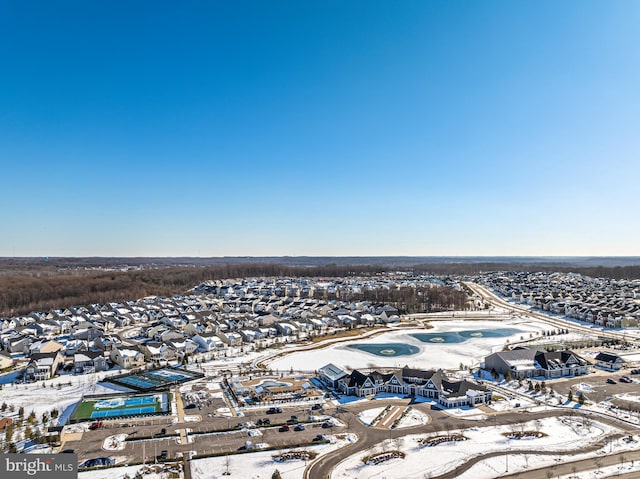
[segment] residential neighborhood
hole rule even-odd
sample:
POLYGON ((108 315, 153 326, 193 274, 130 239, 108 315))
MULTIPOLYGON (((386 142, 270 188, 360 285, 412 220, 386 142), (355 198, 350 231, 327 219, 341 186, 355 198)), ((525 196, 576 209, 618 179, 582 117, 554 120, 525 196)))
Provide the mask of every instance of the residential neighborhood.
POLYGON ((479 284, 483 284, 505 297, 509 298, 516 302, 544 311, 608 328, 637 328, 640 323, 640 280, 618 280, 607 278, 595 278, 573 273, 543 272, 494 272, 484 274, 475 278, 479 284))
MULTIPOLYGON (((45 441, 78 453, 83 468, 101 461, 111 466, 145 461, 137 435, 160 449, 161 470, 183 476, 187 467, 197 476, 197 465, 212 453, 255 455, 267 447, 279 450, 336 444, 345 437, 358 437, 359 450, 380 455, 375 464, 383 464, 404 451, 392 449, 408 437, 435 445, 454 440, 448 429, 458 428, 466 438, 474 429, 468 421, 494 430, 534 418, 595 414, 611 428, 627 414, 628 428, 640 427, 640 416, 633 416, 634 393, 640 381, 633 376, 640 361, 635 345, 624 338, 632 326, 617 323, 606 329, 611 337, 593 335, 571 317, 558 328, 558 313, 530 305, 548 315, 536 316, 476 294, 465 277, 394 273, 334 279, 260 278, 204 282, 174 297, 147 297, 131 301, 66 308, 3 318, 0 334, 3 394, 8 398, 38 398, 39 392, 55 386, 65 399, 37 405, 43 424, 36 428, 29 403, 9 400, 0 416, 0 424, 15 441, 3 443, 9 449, 28 453, 45 441), (405 314, 397 305, 371 300, 369 296, 411 288, 445 287, 467 294, 464 309, 405 314), (135 427, 116 449, 105 448, 106 441, 117 442, 114 428, 135 427), (384 456, 374 445, 393 439, 383 450, 396 452, 384 456), (31 416, 28 430, 19 414, 31 416), (577 351, 568 346, 587 344, 577 351), (188 451, 190 462, 182 460, 188 451)), ((325 463, 310 461, 307 473, 314 477, 325 463)), ((521 297, 506 294, 509 305, 521 305, 521 297)), ((337 454, 332 467, 340 468, 337 454)), ((557 435, 552 427, 546 434, 557 435)))

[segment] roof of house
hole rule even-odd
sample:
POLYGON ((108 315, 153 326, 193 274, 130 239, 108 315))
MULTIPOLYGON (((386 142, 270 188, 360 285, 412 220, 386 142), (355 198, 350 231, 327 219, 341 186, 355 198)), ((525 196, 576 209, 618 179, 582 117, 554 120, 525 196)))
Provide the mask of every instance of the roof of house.
POLYGON ((606 352, 600 352, 594 359, 597 361, 607 362, 610 363, 614 363, 619 360, 623 359, 619 356, 615 354, 606 352))
POLYGON ((323 374, 330 379, 334 381, 346 376, 348 373, 342 369, 332 363, 329 363, 319 369, 319 372, 323 374))

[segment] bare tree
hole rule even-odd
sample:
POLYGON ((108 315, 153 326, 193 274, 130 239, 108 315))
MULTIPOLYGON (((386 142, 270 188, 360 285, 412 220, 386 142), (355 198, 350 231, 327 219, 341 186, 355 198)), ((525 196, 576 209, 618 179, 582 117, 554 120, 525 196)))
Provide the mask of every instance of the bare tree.
POLYGON ((595 459, 595 463, 597 470, 598 474, 599 473, 602 466, 602 458, 600 457, 596 457, 595 459))
POLYGON ((228 455, 226 455, 224 461, 224 463, 225 471, 223 475, 231 475, 230 469, 231 465, 231 457, 228 455))

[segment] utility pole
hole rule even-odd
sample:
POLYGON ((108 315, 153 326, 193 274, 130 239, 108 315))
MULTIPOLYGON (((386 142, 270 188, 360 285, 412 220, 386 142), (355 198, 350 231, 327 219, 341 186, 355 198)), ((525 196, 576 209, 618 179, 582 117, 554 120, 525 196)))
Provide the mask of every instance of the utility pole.
POLYGON ((508 472, 508 457, 509 449, 508 447, 505 451, 505 457, 506 467, 505 472, 508 472))

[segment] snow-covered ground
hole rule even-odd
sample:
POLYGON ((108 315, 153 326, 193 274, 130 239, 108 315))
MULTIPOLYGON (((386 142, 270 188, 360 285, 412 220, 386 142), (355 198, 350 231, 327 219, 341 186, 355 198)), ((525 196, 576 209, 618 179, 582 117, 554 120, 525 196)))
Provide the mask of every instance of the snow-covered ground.
POLYGON ((26 417, 32 410, 38 418, 44 413, 56 408, 60 414, 59 422, 64 424, 71 412, 74 404, 81 400, 82 396, 92 394, 114 394, 114 387, 105 383, 94 383, 98 379, 92 375, 85 376, 64 376, 46 381, 47 387, 43 387, 41 382, 22 384, 4 384, 0 393, 1 401, 14 406, 16 411, 23 406, 26 417))
POLYGON ((358 413, 358 418, 362 423, 367 425, 371 425, 374 420, 380 415, 385 408, 381 407, 377 408, 374 408, 363 411, 359 414, 358 413))
POLYGON ((106 451, 120 451, 125 449, 126 443, 125 441, 127 436, 126 434, 119 434, 117 435, 108 436, 103 442, 102 448, 106 451))
POLYGON ((366 339, 355 338, 351 341, 345 342, 314 350, 293 353, 276 359, 268 364, 270 369, 287 370, 291 367, 302 370, 316 370, 330 362, 344 368, 383 367, 400 367, 406 365, 423 369, 433 368, 456 369, 462 363, 468 366, 478 365, 479 361, 497 348, 502 348, 507 340, 511 342, 538 332, 548 330, 549 326, 541 322, 535 322, 528 320, 515 319, 501 322, 487 321, 448 321, 444 323, 434 323, 434 328, 427 330, 406 329, 388 332, 366 339), (429 333, 462 331, 473 329, 500 330, 498 329, 513 328, 523 331, 506 337, 475 337, 461 343, 425 343, 410 335, 423 332, 429 333), (351 348, 347 344, 367 344, 402 343, 418 347, 420 351, 413 355, 383 357, 351 348))
MULTIPOLYGON (((429 474, 436 476, 444 473, 472 458, 492 452, 509 452, 510 466, 515 473, 519 460, 524 467, 528 463, 531 468, 535 460, 539 461, 539 465, 554 464, 559 455, 541 456, 536 460, 533 455, 513 455, 519 450, 535 450, 559 452, 575 450, 579 451, 615 431, 608 426, 594 421, 587 421, 584 425, 581 419, 568 417, 548 418, 515 426, 477 427, 460 431, 468 440, 457 442, 447 442, 431 447, 419 445, 418 441, 427 435, 410 435, 398 440, 388 441, 374 448, 355 455, 339 464, 332 474, 332 478, 357 477, 378 477, 410 479, 421 479, 429 474), (395 459, 376 465, 365 465, 362 461, 362 457, 392 449, 399 449, 407 455, 404 459, 395 459), (517 431, 539 431, 547 435, 539 438, 523 439, 510 439, 503 434, 517 431)), ((500 457, 483 461, 461 477, 477 479, 487 479, 497 477, 497 471, 504 472, 506 457, 500 457)), ((631 447, 622 443, 619 447, 631 447)))
POLYGON ((401 418, 398 425, 396 425, 396 429, 410 427, 427 424, 431 420, 428 416, 421 412, 413 408, 405 415, 401 418))
MULTIPOLYGON (((283 479, 299 479, 303 477, 303 472, 307 464, 304 460, 293 460, 282 462, 275 461, 272 456, 284 452, 284 451, 274 451, 254 452, 240 455, 226 456, 192 460, 191 465, 192 479, 221 479, 229 476, 223 475, 227 470, 227 461, 230 476, 245 479, 270 479, 277 468, 283 479)), ((305 448, 316 453, 320 456, 356 440, 355 435, 341 435, 334 437, 328 437, 332 440, 330 444, 321 444, 305 448)), ((82 478, 78 479, 104 479, 102 478, 82 478)))
POLYGON ((141 473, 145 479, 163 479, 167 477, 166 473, 160 472, 163 468, 161 466, 149 465, 145 466, 141 465, 129 466, 104 469, 100 469, 89 471, 78 471, 78 479, 121 479, 134 478, 137 472, 141 473), (154 472, 156 470, 159 472, 154 472))

